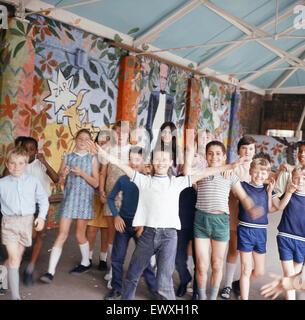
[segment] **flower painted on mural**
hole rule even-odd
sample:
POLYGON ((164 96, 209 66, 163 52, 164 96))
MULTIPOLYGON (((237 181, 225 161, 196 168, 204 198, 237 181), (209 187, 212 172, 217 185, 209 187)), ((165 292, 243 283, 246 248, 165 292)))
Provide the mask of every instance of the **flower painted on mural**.
POLYGON ((51 141, 49 140, 45 141, 45 134, 43 133, 40 138, 38 142, 39 146, 39 149, 42 150, 46 157, 51 157, 51 155, 52 155, 50 150, 49 149, 50 144, 51 146, 51 141))
POLYGON ((7 144, 9 145, 2 144, 2 146, 0 150, 0 166, 2 166, 4 164, 5 160, 5 156, 9 150, 13 148, 14 146, 14 144, 13 143, 7 144))
POLYGON ((273 154, 274 156, 278 154, 278 153, 282 153, 283 149, 282 151, 283 146, 282 144, 278 144, 278 143, 269 150, 273 151, 273 154))
POLYGON ((57 65, 57 61, 53 59, 51 59, 53 54, 52 50, 48 55, 47 58, 40 61, 41 67, 41 71, 44 72, 45 72, 47 68, 47 70, 49 74, 52 74, 52 68, 50 67, 56 67, 57 65))
POLYGON ((38 76, 36 75, 34 75, 33 80, 33 97, 35 97, 37 95, 41 95, 43 91, 42 87, 44 79, 36 77, 38 76))
POLYGON ((4 100, 5 100, 5 104, 1 104, 0 106, 0 110, 2 110, 1 114, 1 118, 7 116, 11 119, 13 119, 13 115, 14 111, 17 107, 17 104, 11 104, 9 95, 7 94, 6 93, 4 100))
POLYGON ((45 35, 52 36, 52 32, 50 30, 48 26, 48 23, 45 21, 40 22, 39 20, 35 20, 34 22, 35 26, 34 31, 34 36, 38 35, 39 34, 42 41, 45 41, 45 35))
POLYGON ((96 55, 98 52, 96 45, 96 39, 94 40, 90 39, 92 38, 86 37, 83 42, 82 45, 83 48, 87 48, 88 52, 89 55, 92 52, 94 52, 96 55))
POLYGON ((19 112, 19 114, 24 120, 24 126, 27 127, 30 125, 32 116, 36 116, 37 115, 34 109, 26 104, 25 103, 23 110, 22 108, 19 112))
POLYGON ((258 145, 257 148, 259 151, 260 152, 264 152, 268 150, 269 142, 267 142, 263 141, 262 144, 258 145))
POLYGON ((65 140, 69 137, 68 133, 64 133, 64 126, 61 125, 59 129, 60 130, 56 129, 56 134, 58 138, 57 145, 57 149, 59 150, 61 145, 64 149, 67 149, 68 146, 65 140))

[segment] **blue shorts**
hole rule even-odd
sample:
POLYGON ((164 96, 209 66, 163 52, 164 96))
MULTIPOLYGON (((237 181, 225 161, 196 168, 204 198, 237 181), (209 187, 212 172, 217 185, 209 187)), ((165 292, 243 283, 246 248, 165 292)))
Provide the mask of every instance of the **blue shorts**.
POLYGON ((277 241, 280 259, 282 261, 292 260, 297 263, 302 263, 304 262, 305 254, 305 241, 303 241, 287 237, 281 235, 277 235, 277 241))
POLYGON ((238 235, 237 244, 237 249, 244 252, 250 252, 254 251, 258 253, 262 254, 266 253, 267 232, 266 228, 260 228, 248 227, 239 225, 237 229, 237 237, 238 235))

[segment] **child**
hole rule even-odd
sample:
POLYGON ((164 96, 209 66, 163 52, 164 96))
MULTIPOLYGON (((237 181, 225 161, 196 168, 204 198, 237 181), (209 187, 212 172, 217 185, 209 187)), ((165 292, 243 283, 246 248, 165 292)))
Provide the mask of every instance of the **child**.
POLYGON ((251 178, 250 183, 244 182, 241 183, 246 192, 253 200, 256 205, 261 205, 264 209, 264 213, 260 218, 253 220, 248 214, 241 204, 239 204, 239 225, 237 230, 238 234, 238 243, 237 248, 240 252, 241 266, 240 288, 241 290, 241 300, 248 300, 250 283, 259 277, 264 275, 265 271, 266 251, 268 215, 268 212, 275 212, 279 203, 279 200, 273 192, 275 182, 273 178, 268 185, 263 183, 268 179, 271 169, 270 163, 266 159, 258 158, 251 162, 250 169, 250 174, 251 178), (254 261, 254 267, 252 270, 252 256, 254 261))
POLYGON ((170 177, 167 174, 168 170, 172 164, 171 156, 171 152, 163 150, 155 150, 153 153, 152 163, 155 173, 153 177, 140 174, 118 159, 107 153, 98 146, 89 143, 92 149, 101 154, 104 158, 125 171, 126 175, 136 184, 139 190, 139 198, 138 207, 133 222, 133 226, 142 228, 138 231, 139 239, 131 259, 126 278, 125 277, 122 299, 134 299, 135 292, 139 278, 150 261, 151 256, 156 254, 157 266, 157 291, 160 296, 166 299, 175 299, 175 295, 173 287, 172 275, 175 267, 175 260, 177 244, 177 234, 176 230, 181 228, 179 217, 179 196, 181 191, 206 176, 234 168, 235 166, 244 161, 244 158, 233 164, 214 168, 207 168, 199 174, 190 176, 170 177))
MULTIPOLYGON (((284 277, 290 277, 300 272, 305 258, 305 210, 304 212, 305 204, 305 170, 304 166, 297 166, 292 173, 292 182, 288 187, 279 205, 279 210, 284 210, 278 228, 279 234, 278 232, 277 240, 279 253, 284 275, 284 277)), ((288 290, 286 293, 286 300, 295 300, 295 290, 288 290)))
MULTIPOLYGON (((124 172, 115 166, 111 164, 106 164, 102 163, 100 175, 99 186, 101 201, 105 203, 104 208, 104 215, 107 219, 108 229, 108 256, 111 257, 115 232, 114 221, 111 211, 107 203, 107 196, 111 191, 114 185, 120 176, 124 175, 124 172)), ((116 154, 128 164, 128 156, 130 148, 129 139, 129 126, 128 122, 122 121, 116 122, 112 128, 111 153, 116 154)), ((112 272, 111 267, 109 271, 105 276, 104 279, 109 281, 107 286, 110 290, 110 281, 112 277, 112 272)), ((117 195, 115 202, 117 207, 118 209, 121 204, 121 193, 117 195)))
MULTIPOLYGON (((25 137, 22 141, 21 145, 26 149, 29 155, 29 163, 25 171, 38 177, 49 198, 51 195, 50 181, 49 178, 56 184, 59 180, 58 175, 46 160, 43 154, 38 152, 38 145, 37 141, 33 138, 29 137, 25 137)), ((35 266, 37 260, 43 244, 42 240, 45 234, 47 225, 46 223, 43 231, 37 232, 33 228, 33 238, 35 240, 32 251, 30 262, 27 266, 24 272, 23 276, 23 280, 24 284, 29 286, 33 284, 33 274, 35 266)))
MULTIPOLYGON (((236 294, 240 297, 240 292, 239 283, 233 280, 237 264, 238 255, 237 244, 237 227, 239 222, 238 219, 238 199, 235 198, 232 192, 230 192, 229 199, 229 209, 230 213, 229 217, 230 231, 230 237, 227 255, 226 260, 224 280, 224 288, 220 291, 220 296, 225 299, 229 299, 231 295, 232 286, 236 294)), ((238 156, 242 157, 246 156, 251 159, 254 157, 256 149, 255 140, 250 136, 243 136, 239 141, 237 147, 238 156)), ((236 174, 241 181, 250 182, 249 168, 250 170, 250 162, 248 162, 238 167, 234 170, 234 174, 236 174)))
MULTIPOLYGON (((99 188, 96 188, 94 198, 94 219, 88 221, 87 229, 86 232, 89 243, 90 255, 89 253, 90 262, 92 262, 93 250, 97 233, 100 229, 101 233, 101 246, 99 258, 99 264, 98 269, 101 271, 107 271, 107 261, 108 239, 108 226, 107 219, 104 215, 104 208, 105 198, 102 198, 103 202, 101 200, 99 192, 99 188)), ((104 131, 100 131, 95 140, 101 147, 106 146, 110 140, 110 135, 105 129, 104 131)), ((101 167, 101 160, 98 156, 99 163, 99 167, 101 167)))
MULTIPOLYGON (((233 174, 226 180, 220 173, 201 180, 197 183, 198 187, 196 209, 194 224, 195 249, 196 253, 196 278, 198 294, 200 300, 206 300, 206 290, 207 276, 210 258, 209 253, 210 245, 212 248, 211 258, 212 264, 212 271, 210 300, 216 300, 222 276, 223 262, 227 244, 230 236, 229 231, 229 216, 228 199, 230 190, 232 189, 243 205, 253 217, 258 216, 262 214, 262 208, 255 207, 252 200, 245 192, 241 185, 237 176, 233 174)), ((211 168, 215 169, 222 166, 222 164, 226 159, 226 150, 223 144, 218 141, 212 141, 206 145, 206 158, 209 166, 206 170, 211 168)))
MULTIPOLYGON (((139 191, 136 185, 125 175, 124 175, 119 178, 110 194, 108 195, 107 200, 114 217, 114 222, 116 230, 113 247, 111 258, 112 272, 112 278, 111 285, 112 289, 107 296, 106 294, 105 300, 111 300, 121 296, 123 272, 123 266, 129 241, 132 237, 137 244, 136 231, 132 226, 132 222, 138 205, 139 191), (122 190, 122 204, 120 210, 118 211, 115 205, 115 196, 122 190)), ((135 147, 130 150, 130 159, 129 163, 131 168, 140 172, 143 171, 143 161, 142 148, 135 147)), ((147 267, 144 271, 143 274, 149 290, 153 296, 156 290, 156 278, 152 267, 149 263, 147 267)))
POLYGON ((82 257, 81 263, 77 267, 70 271, 71 274, 81 274, 89 270, 91 266, 89 258, 89 243, 86 236, 86 230, 88 219, 92 219, 94 215, 93 207, 94 201, 94 188, 98 187, 98 165, 96 157, 87 152, 87 141, 91 140, 91 133, 86 129, 82 129, 77 132, 75 139, 76 147, 76 151, 63 158, 59 171, 61 177, 66 178, 65 183, 64 195, 59 226, 59 230, 51 252, 49 263, 48 272, 39 279, 45 283, 51 283, 55 274, 55 270, 61 255, 63 246, 68 236, 72 220, 76 219, 76 238, 79 244, 82 257))
POLYGON ((2 242, 6 247, 8 255, 8 279, 12 297, 13 300, 20 300, 19 287, 19 269, 24 250, 32 244, 32 230, 36 201, 39 206, 39 214, 33 223, 37 232, 43 230, 49 206, 48 197, 38 178, 25 172, 29 158, 27 151, 21 147, 17 147, 10 150, 7 155, 5 164, 10 175, 0 179, 0 198, 1 210, 3 215, 2 222, 2 242))

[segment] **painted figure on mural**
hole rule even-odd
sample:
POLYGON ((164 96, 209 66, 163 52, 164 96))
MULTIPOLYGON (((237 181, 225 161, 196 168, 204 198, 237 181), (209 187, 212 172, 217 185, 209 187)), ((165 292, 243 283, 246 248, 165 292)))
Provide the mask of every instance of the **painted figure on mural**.
POLYGON ((174 105, 174 100, 166 90, 167 80, 168 75, 169 71, 168 65, 164 64, 165 63, 160 63, 160 71, 159 75, 160 79, 160 90, 152 92, 149 99, 148 110, 148 114, 147 118, 146 129, 150 135, 150 139, 152 147, 155 145, 157 136, 158 136, 158 131, 163 123, 167 121, 171 121, 173 113, 174 105))
MULTIPOLYGON (((212 117, 214 128, 214 133, 216 140, 222 141, 221 124, 222 117, 226 110, 227 109, 221 110, 219 107, 219 101, 217 97, 216 99, 215 97, 214 102, 213 99, 210 99, 211 103, 213 101, 213 105, 211 109, 212 113, 212 117)), ((212 103, 211 104, 212 106, 212 103)))

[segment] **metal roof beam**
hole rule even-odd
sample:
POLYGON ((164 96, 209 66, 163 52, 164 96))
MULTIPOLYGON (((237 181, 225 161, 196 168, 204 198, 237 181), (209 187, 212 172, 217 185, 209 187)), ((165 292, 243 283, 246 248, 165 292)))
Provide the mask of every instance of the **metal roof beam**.
POLYGON ((133 45, 134 47, 138 47, 142 44, 147 42, 147 41, 155 36, 160 32, 173 23, 179 19, 192 10, 200 4, 200 0, 193 0, 188 3, 181 6, 162 19, 161 18, 161 22, 158 23, 144 32, 144 33, 134 40, 133 45))

